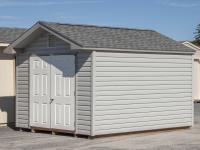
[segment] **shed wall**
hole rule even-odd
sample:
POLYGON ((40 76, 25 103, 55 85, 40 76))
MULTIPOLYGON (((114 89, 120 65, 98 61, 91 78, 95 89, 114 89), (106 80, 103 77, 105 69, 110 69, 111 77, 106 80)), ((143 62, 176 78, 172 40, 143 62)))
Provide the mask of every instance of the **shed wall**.
POLYGON ((95 78, 94 87, 95 95, 94 99, 95 103, 94 112, 94 134, 96 135, 126 132, 149 130, 167 128, 187 126, 191 126, 193 117, 192 108, 192 60, 191 56, 187 55, 154 54, 119 53, 105 52, 96 52, 94 60, 95 60, 95 78))
POLYGON ((58 38, 56 41, 56 48, 48 48, 47 46, 49 33, 43 32, 37 39, 27 46, 22 54, 17 54, 17 82, 16 115, 16 127, 29 128, 29 72, 29 56, 32 54, 40 55, 59 54, 71 54, 76 55, 76 111, 76 134, 83 134, 90 135, 90 118, 91 112, 90 114, 91 91, 91 59, 90 52, 75 52, 68 49, 66 43, 58 38))

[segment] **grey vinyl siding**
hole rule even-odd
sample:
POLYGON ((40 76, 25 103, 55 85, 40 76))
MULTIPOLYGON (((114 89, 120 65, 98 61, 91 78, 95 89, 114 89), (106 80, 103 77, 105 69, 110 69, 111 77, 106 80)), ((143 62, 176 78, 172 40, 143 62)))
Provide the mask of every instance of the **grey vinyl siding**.
POLYGON ((55 37, 55 47, 48 47, 48 36, 51 34, 47 32, 42 32, 38 38, 37 38, 32 42, 28 45, 27 46, 25 50, 26 53, 39 54, 51 54, 68 53, 69 51, 69 47, 67 43, 55 37))
POLYGON ((86 53, 80 52, 82 53, 78 53, 77 58, 77 63, 76 69, 77 67, 76 84, 76 93, 77 91, 76 98, 76 132, 77 134, 90 135, 91 133, 91 53, 86 53))
POLYGON ((16 56, 18 61, 17 70, 17 85, 16 114, 16 118, 17 122, 16 125, 17 127, 28 128, 29 126, 29 55, 34 54, 38 55, 55 54, 71 54, 76 55, 76 110, 76 133, 79 134, 90 135, 90 119, 91 111, 90 113, 91 93, 91 59, 90 52, 82 52, 78 53, 69 50, 66 43, 61 40, 56 39, 56 48, 47 48, 48 41, 48 37, 49 33, 44 32, 35 40, 29 45, 24 49, 24 54, 16 56))
MULTIPOLYGON (((45 32, 42 32, 38 38, 37 38, 26 47, 29 49, 36 49, 34 48, 38 49, 43 48, 47 48, 49 44, 48 36, 52 34, 49 33, 44 31, 45 32)), ((69 46, 68 45, 65 41, 61 40, 54 36, 55 40, 55 47, 57 48, 61 47, 65 48, 69 46)))
POLYGON ((94 129, 94 134, 96 135, 126 132, 150 130, 156 129, 177 127, 186 126, 191 126, 192 124, 192 59, 190 55, 151 54, 123 53, 101 52, 96 52, 95 63, 95 80, 94 87, 95 95, 94 102, 95 100, 94 129))
POLYGON ((16 127, 27 128, 29 128, 29 60, 28 55, 17 55, 16 58, 16 127))

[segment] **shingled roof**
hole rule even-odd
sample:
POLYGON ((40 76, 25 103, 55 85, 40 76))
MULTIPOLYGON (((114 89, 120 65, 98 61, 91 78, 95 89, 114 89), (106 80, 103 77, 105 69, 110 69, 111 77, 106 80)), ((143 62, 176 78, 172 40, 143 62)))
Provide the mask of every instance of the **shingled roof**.
POLYGON ((82 25, 70 24, 66 24, 47 22, 40 21, 39 24, 44 26, 60 35, 84 48, 100 48, 123 49, 142 50, 165 51, 172 51, 189 52, 193 52, 195 51, 191 49, 176 41, 157 32, 152 30, 132 29, 128 28, 110 27, 99 26, 91 25, 82 25))
POLYGON ((24 28, 12 28, 4 27, 0 27, 0 43, 9 43, 9 44, 11 43, 16 39, 23 33, 27 30, 24 28))

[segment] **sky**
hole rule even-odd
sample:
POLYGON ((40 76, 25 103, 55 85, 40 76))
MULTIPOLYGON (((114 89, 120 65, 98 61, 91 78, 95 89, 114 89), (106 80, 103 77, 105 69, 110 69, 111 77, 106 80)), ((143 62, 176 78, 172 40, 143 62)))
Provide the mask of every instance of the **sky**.
POLYGON ((85 24, 122 27, 145 29, 151 29, 155 30, 172 38, 176 40, 193 40, 196 26, 200 23, 200 0, 0 0, 0 26, 7 27, 30 27, 39 20, 64 23, 85 24))

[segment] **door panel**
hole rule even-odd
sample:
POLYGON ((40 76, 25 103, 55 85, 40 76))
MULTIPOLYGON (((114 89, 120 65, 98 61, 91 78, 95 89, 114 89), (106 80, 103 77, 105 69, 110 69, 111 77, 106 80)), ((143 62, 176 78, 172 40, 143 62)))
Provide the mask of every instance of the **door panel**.
POLYGON ((75 98, 74 94, 75 88, 75 60, 74 56, 70 55, 59 55, 57 56, 53 56, 51 60, 52 65, 51 66, 51 97, 53 100, 51 106, 51 127, 56 129, 73 130, 74 130, 74 111, 75 98))
POLYGON ((47 56, 42 56, 40 57, 30 57, 30 103, 30 126, 42 127, 46 128, 50 128, 50 82, 50 66, 49 61, 50 63, 50 58, 47 56))
POLYGON ((74 96, 75 88, 75 57, 72 55, 54 55, 56 56, 51 56, 31 57, 30 60, 30 119, 30 126, 49 128, 68 130, 74 130, 75 102, 75 94, 74 96))

